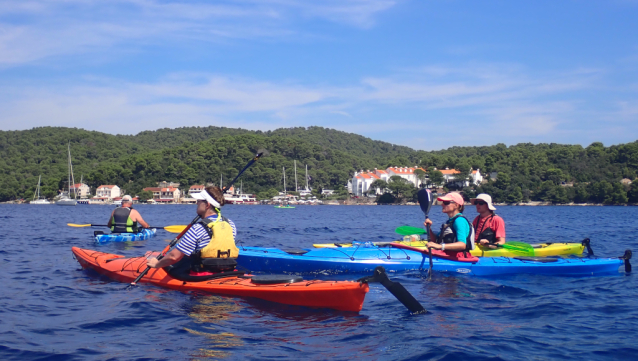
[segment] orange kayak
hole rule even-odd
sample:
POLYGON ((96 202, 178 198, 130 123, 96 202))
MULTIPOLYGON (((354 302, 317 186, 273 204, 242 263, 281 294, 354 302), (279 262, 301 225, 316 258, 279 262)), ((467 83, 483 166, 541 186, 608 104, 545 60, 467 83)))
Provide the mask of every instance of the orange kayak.
MULTIPOLYGON (((229 275, 220 274, 221 278, 195 282, 186 282, 172 277, 163 269, 151 269, 139 282, 149 283, 162 287, 185 291, 200 291, 217 294, 246 297, 252 297, 285 304, 317 308, 327 308, 345 311, 359 312, 362 308, 365 296, 369 289, 368 283, 348 281, 296 280, 292 283, 273 283, 272 279, 266 280, 269 276, 229 275)), ((124 256, 73 247, 72 251, 81 266, 85 269, 92 269, 103 275, 120 282, 133 282, 140 273, 146 269, 146 257, 125 258, 124 256)))

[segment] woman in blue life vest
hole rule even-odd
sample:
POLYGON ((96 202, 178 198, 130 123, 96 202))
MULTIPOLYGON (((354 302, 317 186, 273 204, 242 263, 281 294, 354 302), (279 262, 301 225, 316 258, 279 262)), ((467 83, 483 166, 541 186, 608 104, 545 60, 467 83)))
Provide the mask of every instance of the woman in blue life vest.
POLYGON ((143 228, 149 228, 149 224, 145 222, 139 212, 132 208, 132 199, 130 195, 125 195, 122 199, 122 203, 121 207, 115 209, 112 213, 107 225, 111 228, 112 233, 138 233, 140 230, 138 226, 138 222, 143 228))
POLYGON ((442 226, 439 234, 434 233, 431 229, 432 222, 429 218, 423 223, 429 230, 429 241, 426 245, 433 249, 446 251, 459 252, 470 252, 474 247, 474 239, 473 228, 470 222, 463 216, 462 212, 464 209, 464 199, 459 193, 451 192, 444 196, 436 199, 442 202, 442 212, 447 214, 449 218, 442 226))
POLYGON ((214 186, 209 186, 199 193, 192 195, 197 201, 197 214, 201 217, 200 221, 192 226, 183 236, 173 249, 160 260, 152 256, 147 261, 147 265, 152 268, 162 268, 176 264, 186 256, 188 259, 183 261, 193 265, 192 269, 195 273, 207 270, 203 269, 201 259, 212 260, 217 260, 221 259, 232 260, 238 257, 238 250, 235 245, 236 227, 232 221, 221 216, 221 207, 226 203, 221 188, 214 186))

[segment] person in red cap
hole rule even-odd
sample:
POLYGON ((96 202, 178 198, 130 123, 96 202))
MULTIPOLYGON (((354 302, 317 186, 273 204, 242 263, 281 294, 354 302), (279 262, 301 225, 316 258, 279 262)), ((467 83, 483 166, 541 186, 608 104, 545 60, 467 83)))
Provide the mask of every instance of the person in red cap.
POLYGON ((505 244, 505 224, 503 219, 493 212, 497 209, 493 206, 491 196, 487 194, 483 193, 474 198, 470 199, 470 202, 476 206, 476 210, 479 214, 474 220, 472 224, 476 231, 475 242, 479 242, 482 246, 489 246, 491 248, 496 248, 495 244, 505 244))
POLYGON ((431 229, 432 221, 428 218, 423 224, 428 228, 430 241, 426 244, 429 248, 446 251, 460 252, 470 252, 474 247, 474 233, 473 228, 469 221, 463 216, 462 212, 464 209, 464 199, 459 193, 451 192, 444 196, 436 199, 442 202, 442 212, 447 214, 449 218, 442 226, 439 234, 434 233, 431 229))

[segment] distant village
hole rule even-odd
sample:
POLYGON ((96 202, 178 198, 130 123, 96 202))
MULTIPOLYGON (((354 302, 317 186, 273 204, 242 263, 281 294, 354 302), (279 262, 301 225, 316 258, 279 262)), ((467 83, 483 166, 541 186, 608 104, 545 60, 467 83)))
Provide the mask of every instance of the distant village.
MULTIPOLYGON (((385 169, 364 170, 356 171, 345 187, 351 197, 375 197, 386 191, 379 187, 374 187, 376 179, 388 182, 394 176, 398 176, 417 187, 428 184, 429 176, 425 169, 416 166, 414 167, 389 167, 385 169)), ((247 194, 232 186, 225 192, 225 198, 228 204, 287 204, 294 205, 298 204, 319 205, 325 202, 313 195, 311 188, 306 181, 306 187, 300 190, 295 183, 294 190, 283 190, 276 196, 267 200, 258 200, 254 194, 247 194)), ((144 202, 150 204, 192 204, 197 203, 192 194, 202 192, 207 185, 199 184, 190 186, 187 192, 180 190, 180 183, 163 181, 157 183, 157 187, 146 187, 143 191, 152 193, 152 197, 147 197, 144 202)), ((95 195, 91 194, 89 185, 83 183, 79 183, 70 187, 70 194, 76 196, 79 204, 120 204, 123 196, 120 186, 115 185, 100 185, 96 190, 95 195)), ((442 182, 446 184, 455 184, 460 187, 483 183, 484 179, 479 170, 472 170, 467 179, 459 179, 460 170, 446 169, 439 170, 443 176, 442 182)), ((319 198, 330 198, 336 191, 322 188, 319 198)), ((140 197, 136 195, 133 199, 134 203, 140 203, 140 197)))

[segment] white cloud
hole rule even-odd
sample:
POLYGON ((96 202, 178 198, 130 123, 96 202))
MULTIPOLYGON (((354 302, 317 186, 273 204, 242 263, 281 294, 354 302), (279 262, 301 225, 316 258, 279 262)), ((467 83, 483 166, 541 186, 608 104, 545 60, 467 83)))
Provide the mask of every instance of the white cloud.
POLYGON ((457 68, 431 67, 403 71, 382 77, 366 77, 358 83, 341 87, 287 82, 274 82, 204 73, 174 73, 153 82, 142 83, 103 78, 86 78, 79 81, 60 81, 50 84, 22 83, 0 86, 0 128, 5 129, 19 129, 47 125, 74 126, 114 133, 131 133, 156 128, 215 124, 265 130, 288 126, 321 125, 362 134, 382 134, 386 141, 429 149, 437 142, 423 145, 408 144, 405 135, 431 131, 450 126, 461 130, 459 140, 470 145, 477 137, 494 142, 516 142, 585 131, 589 126, 573 127, 585 113, 590 123, 622 113, 623 117, 635 119, 637 110, 629 103, 621 103, 619 108, 604 109, 593 115, 587 113, 587 98, 580 93, 596 88, 605 72, 601 70, 578 70, 532 76, 519 66, 470 66, 457 68))
POLYGON ((295 23, 297 19, 314 18, 357 27, 372 27, 375 15, 395 5, 395 1, 379 0, 289 1, 282 0, 228 1, 212 4, 208 2, 187 2, 148 0, 122 0, 100 1, 72 0, 50 0, 46 1, 0 1, 0 66, 14 66, 54 56, 84 54, 90 52, 107 53, 109 49, 129 46, 139 48, 145 45, 188 40, 215 42, 239 38, 288 38, 292 36, 302 36, 295 23))

